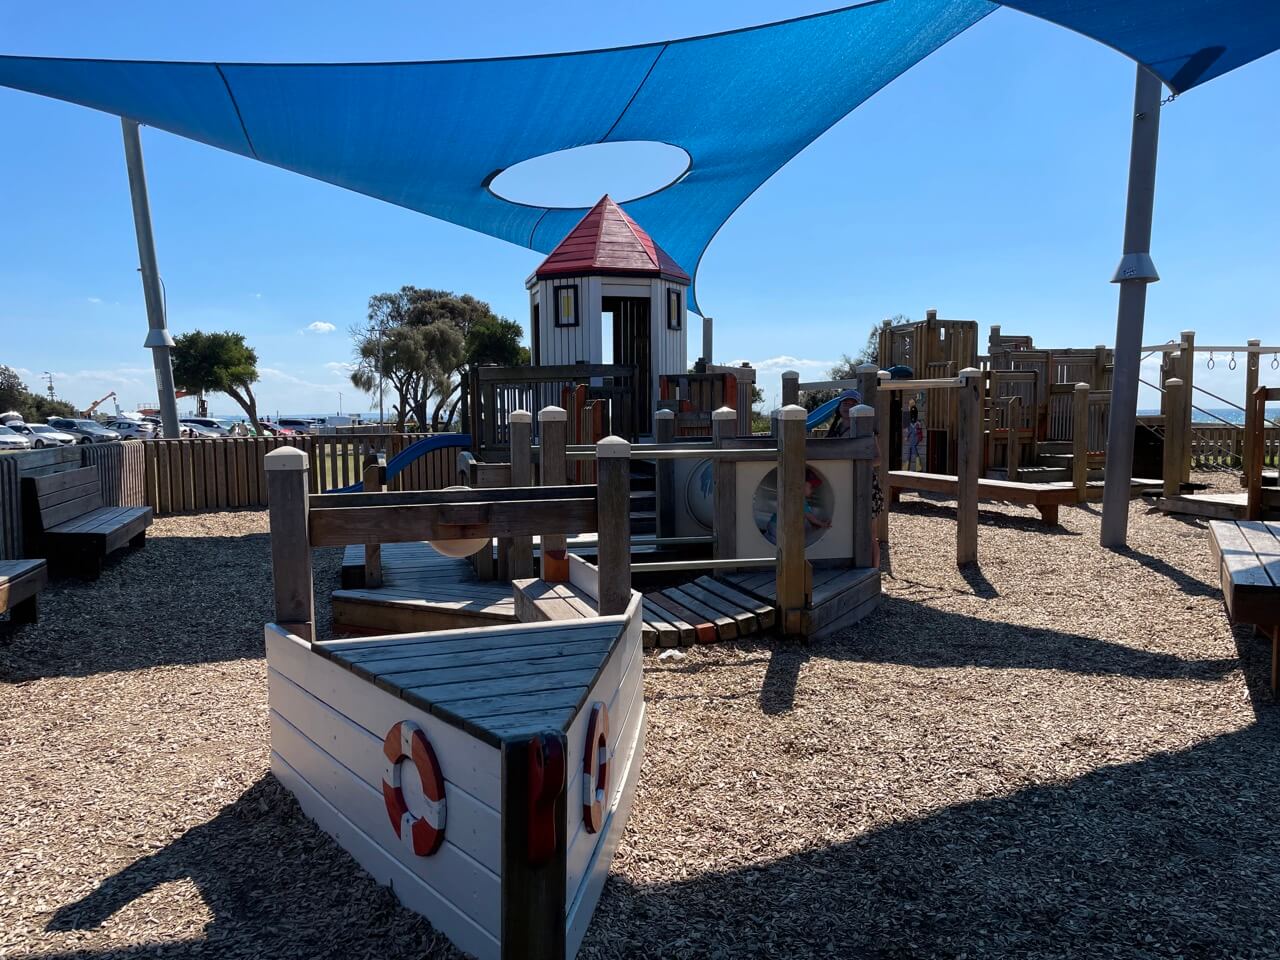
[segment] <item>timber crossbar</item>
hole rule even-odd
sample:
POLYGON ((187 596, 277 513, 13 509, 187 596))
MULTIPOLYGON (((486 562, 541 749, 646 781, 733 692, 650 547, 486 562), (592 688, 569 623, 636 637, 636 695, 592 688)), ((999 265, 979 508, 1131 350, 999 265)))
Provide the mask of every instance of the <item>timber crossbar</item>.
MULTIPOLYGON (((313 511, 309 518, 309 539, 312 546, 343 546, 353 544, 381 544, 422 540, 455 540, 596 532, 598 528, 597 502, 593 487, 591 495, 553 499, 528 497, 508 500, 493 499, 493 490, 474 491, 490 495, 485 500, 354 506, 329 506, 313 511)), ((360 494, 365 498, 377 498, 386 494, 360 494)))
POLYGON ((965 378, 957 376, 947 378, 901 379, 897 380, 887 379, 881 380, 878 386, 878 390, 901 391, 917 391, 933 389, 950 389, 965 386, 965 378))

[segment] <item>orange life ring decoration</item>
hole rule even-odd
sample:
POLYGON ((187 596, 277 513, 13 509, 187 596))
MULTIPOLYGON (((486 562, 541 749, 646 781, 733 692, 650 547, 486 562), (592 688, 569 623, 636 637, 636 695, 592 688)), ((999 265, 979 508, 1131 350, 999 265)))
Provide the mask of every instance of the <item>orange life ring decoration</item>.
POLYGON ((583 764, 583 816, 584 826, 588 833, 597 833, 603 824, 609 790, 609 720, 607 706, 602 702, 595 702, 592 707, 588 724, 583 764))
POLYGON ((394 724, 384 738, 383 751, 386 761, 383 774, 382 791, 389 819, 397 835, 415 855, 425 857, 433 855, 443 843, 446 823, 446 805, 444 782, 436 756, 425 734, 417 724, 406 720, 394 724), (426 805, 425 816, 418 817, 410 811, 402 787, 401 764, 411 759, 417 770, 426 805))

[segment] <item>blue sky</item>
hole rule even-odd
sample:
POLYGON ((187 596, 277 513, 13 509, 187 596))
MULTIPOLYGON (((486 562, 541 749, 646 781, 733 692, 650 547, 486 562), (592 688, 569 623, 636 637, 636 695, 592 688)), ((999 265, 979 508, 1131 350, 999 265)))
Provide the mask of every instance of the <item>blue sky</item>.
MULTIPOLYGON (((879 317, 937 307, 943 316, 992 323, 1050 346, 1088 346, 1113 340, 1116 290, 1108 281, 1120 254, 1133 80, 1132 62, 1099 44, 1014 11, 1000 10, 911 70, 819 139, 748 201, 714 239, 699 269, 699 301, 717 320, 717 360, 758 363, 770 394, 783 368, 819 375, 843 352, 855 352, 879 317)), ((368 407, 342 374, 351 351, 346 329, 364 316, 368 295, 409 283, 472 293, 525 324, 524 281, 540 255, 402 209, 154 130, 143 131, 154 224, 172 328, 244 331, 260 354, 262 407, 269 411, 319 411, 368 407)), ((81 405, 114 388, 127 408, 154 396, 118 119, 81 108, 0 88, 0 299, 1 361, 32 374, 53 370, 61 394, 81 405)), ((120 3, 0 4, 0 52, 31 55, 244 60, 381 60, 507 55, 626 44, 717 31, 825 9, 835 4, 787 2, 681 3, 653 0, 640 8, 583 2, 450 4, 120 3)), ((1163 280, 1150 289, 1146 343, 1195 329, 1200 343, 1280 339, 1275 283, 1280 256, 1279 127, 1273 93, 1280 88, 1280 57, 1273 55, 1190 92, 1163 111, 1153 250, 1163 280)), ((616 170, 538 167, 511 186, 560 201, 586 177, 623 196, 664 180, 667 170, 650 151, 610 161, 616 170)), ((1220 364, 1197 381, 1234 399, 1243 379, 1220 364)))

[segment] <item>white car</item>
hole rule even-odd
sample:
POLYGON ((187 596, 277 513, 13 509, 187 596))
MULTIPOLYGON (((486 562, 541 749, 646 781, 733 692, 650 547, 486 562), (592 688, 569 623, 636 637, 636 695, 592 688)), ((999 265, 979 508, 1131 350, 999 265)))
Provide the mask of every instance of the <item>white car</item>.
POLYGON ((152 439, 156 434, 156 428, 145 420, 119 419, 105 421, 104 426, 119 433, 122 439, 152 439))
POLYGON ((76 436, 56 429, 46 424, 29 424, 19 422, 7 424, 10 428, 26 437, 34 448, 38 449, 47 447, 76 444, 77 440, 76 436))
POLYGON ((226 436, 230 434, 228 427, 223 423, 213 418, 202 417, 181 418, 180 423, 184 426, 198 429, 198 436, 226 436))
POLYGON ((32 446, 31 440, 7 426, 0 426, 0 451, 29 450, 32 446))

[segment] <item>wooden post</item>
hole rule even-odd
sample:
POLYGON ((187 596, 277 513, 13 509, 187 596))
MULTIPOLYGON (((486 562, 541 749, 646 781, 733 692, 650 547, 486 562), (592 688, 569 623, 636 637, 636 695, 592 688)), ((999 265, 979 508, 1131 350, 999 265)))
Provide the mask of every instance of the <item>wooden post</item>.
POLYGON ((1246 441, 1249 452, 1250 468, 1246 475, 1247 499, 1247 519, 1257 521, 1262 519, 1262 486, 1261 482, 1265 456, 1264 438, 1266 425, 1265 406, 1269 391, 1264 386, 1259 386, 1252 396, 1248 407, 1253 410, 1253 425, 1246 441))
POLYGON ((799 375, 797 371, 790 370, 782 373, 782 383, 781 406, 797 405, 799 401, 799 375))
MULTIPOLYGON (((655 462, 656 509, 656 530, 659 537, 673 536, 675 531, 674 464, 672 460, 662 459, 655 462)), ((675 412, 668 409, 658 409, 653 416, 655 439, 656 443, 670 443, 674 441, 675 433, 675 412)))
POLYGON ((808 633, 808 581, 804 526, 805 478, 806 411, 803 407, 794 404, 783 406, 779 412, 779 439, 777 473, 776 531, 777 535, 776 601, 783 636, 802 637, 808 633))
POLYGON ((1195 355, 1194 349, 1195 331, 1183 331, 1181 335, 1183 343, 1183 365, 1182 378, 1183 382, 1182 413, 1184 432, 1182 451, 1183 457, 1181 465, 1181 482, 1186 483, 1190 482, 1191 458, 1190 453, 1193 446, 1193 419, 1195 355))
POLYGON ((1185 457, 1185 435, 1182 430, 1185 399, 1183 380, 1172 377, 1165 382, 1165 395, 1167 410, 1164 437, 1163 460, 1163 496, 1174 497, 1181 493, 1182 473, 1182 461, 1185 457))
POLYGON ((855 372, 858 382, 863 404, 874 408, 878 382, 879 367, 873 363, 865 363, 855 367, 855 372))
MULTIPOLYGON (((1241 461, 1242 473, 1242 485, 1246 484, 1251 468, 1252 446, 1250 439, 1255 425, 1253 421, 1255 414, 1253 397, 1258 387, 1259 378, 1260 354, 1250 351, 1246 357, 1246 373, 1244 438, 1241 461)), ((1252 339, 1246 342, 1252 347, 1260 346, 1261 340, 1252 339)))
POLYGON ((1020 430, 1022 414, 1021 407, 1021 397, 1014 395, 1007 398, 1006 420, 1007 426, 1007 479, 1017 482, 1021 456, 1020 430))
MULTIPOLYGON (((567 412, 558 406, 548 406, 539 411, 541 465, 541 481, 544 486, 564 485, 566 481, 567 412)), ((566 540, 563 534, 541 536, 541 578, 548 582, 565 582, 569 580, 566 540)))
POLYGON ((1082 503, 1086 501, 1087 493, 1088 463, 1088 411, 1090 387, 1088 383, 1080 382, 1074 385, 1072 400, 1072 481, 1076 491, 1077 501, 1082 503))
POLYGON ((625 613, 630 599, 631 576, 630 555, 630 443, 620 437, 608 436, 596 444, 596 461, 598 477, 597 511, 598 519, 598 560, 599 578, 598 612, 603 616, 625 613))
POLYGON ((266 455, 264 462, 268 488, 269 520, 271 540, 275 623, 310 643, 314 641, 314 604, 312 560, 308 528, 308 455, 297 448, 282 448, 266 455))
MULTIPOLYGON (((525 410, 516 410, 509 415, 510 436, 511 485, 515 487, 533 487, 532 452, 532 414, 525 410)), ((508 554, 508 571, 511 579, 522 579, 534 576, 532 537, 523 536, 512 538, 508 554)))
POLYGON ((895 401, 896 393, 887 387, 892 375, 887 371, 882 370, 877 373, 878 384, 875 398, 877 441, 877 477, 883 500, 881 511, 877 518, 876 535, 879 543, 886 545, 889 541, 889 529, 888 516, 891 499, 888 472, 889 467, 888 458, 889 449, 890 411, 892 405, 895 401))
MULTIPOLYGON (((727 559, 737 555, 736 540, 737 507, 736 498, 736 462, 721 457, 713 461, 714 480, 713 487, 713 559, 727 559)), ((718 448, 724 448, 726 441, 736 438, 736 412, 728 407, 722 407, 712 412, 712 435, 713 445, 718 448)))
MULTIPOLYGON (((853 545, 853 567, 874 567, 874 535, 872 519, 872 481, 875 467, 872 459, 854 460, 853 545)), ((876 412, 873 406, 864 403, 853 408, 853 436, 859 438, 872 436, 874 432, 876 412)))
POLYGON ((975 368, 964 368, 959 375, 966 382, 957 389, 957 565, 963 565, 977 561, 978 487, 981 454, 980 394, 981 372, 975 368))
MULTIPOLYGON (((364 548, 364 587, 369 588, 382 587, 383 581, 380 544, 366 544, 364 548)), ((365 456, 362 478, 362 491, 366 493, 381 492, 383 488, 383 480, 385 469, 380 462, 377 454, 371 453, 365 456)))

